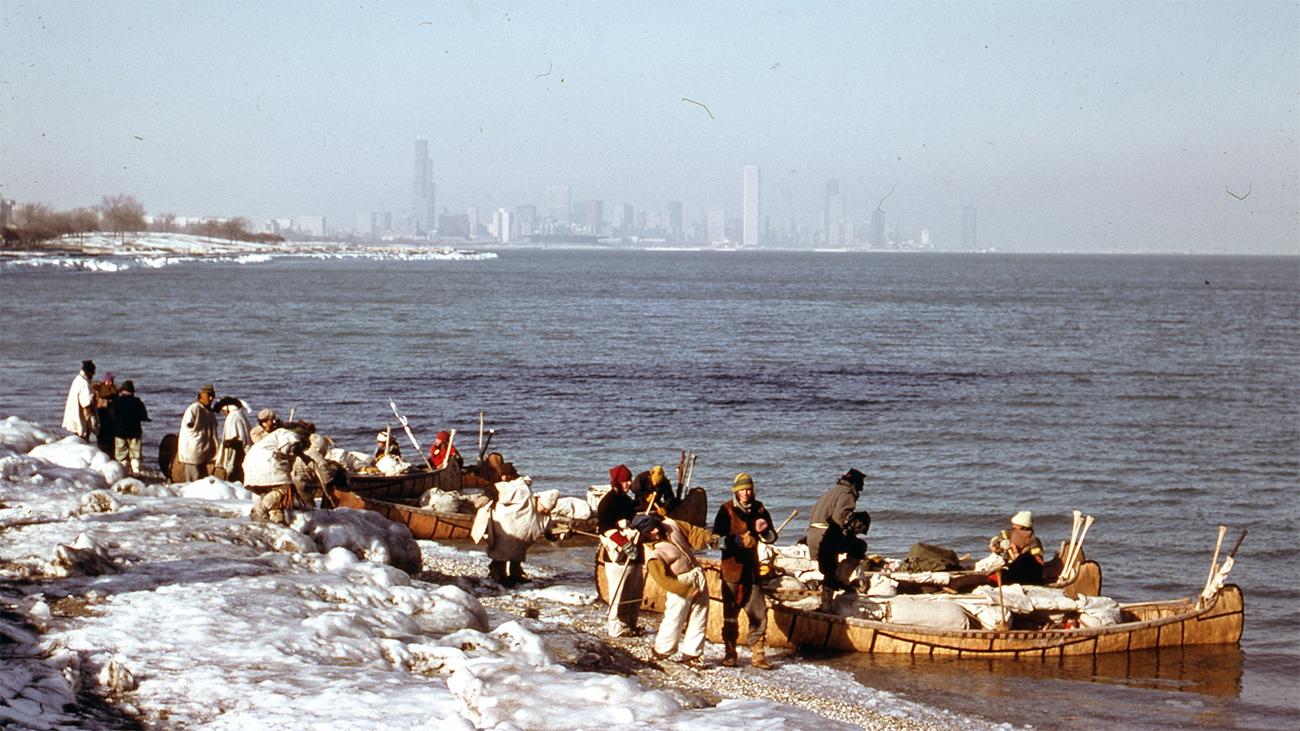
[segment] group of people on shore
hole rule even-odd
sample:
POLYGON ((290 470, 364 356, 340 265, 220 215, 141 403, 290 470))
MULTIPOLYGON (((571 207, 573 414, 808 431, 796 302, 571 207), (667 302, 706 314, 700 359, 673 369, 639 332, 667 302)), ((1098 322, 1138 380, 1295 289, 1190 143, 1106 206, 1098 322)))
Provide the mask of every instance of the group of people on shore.
POLYGON ((150 420, 146 407, 136 395, 134 380, 125 380, 118 386, 112 373, 107 373, 100 381, 95 381, 96 367, 92 359, 83 361, 69 388, 62 423, 63 428, 89 442, 94 441, 99 449, 122 464, 134 475, 142 471, 142 423, 150 420))
MULTIPOLYGON (((709 600, 705 578, 690 531, 702 529, 667 517, 681 501, 660 465, 634 475, 624 463, 610 469, 610 486, 595 508, 609 600, 607 631, 611 637, 635 636, 646 576, 665 590, 666 609, 652 648, 655 656, 665 660, 680 651, 680 663, 701 667, 709 600)), ((314 505, 314 494, 327 495, 344 471, 324 455, 333 442, 317 433, 311 422, 283 422, 271 408, 257 412, 257 426, 249 426, 245 402, 230 396, 217 400, 214 385, 203 385, 181 417, 172 458, 160 453, 160 464, 174 482, 189 482, 211 476, 241 482, 258 497, 252 518, 283 523, 294 504, 314 505), (217 413, 226 415, 218 432, 217 413)), ((780 538, 766 507, 757 499, 752 475, 742 471, 733 478, 731 498, 720 506, 712 523, 710 544, 720 549, 723 666, 737 665, 739 644, 748 646, 753 667, 771 669, 765 653, 767 609, 758 544, 773 544, 780 538), (741 643, 738 619, 745 613, 748 635, 741 643)), ((142 422, 151 420, 130 379, 117 386, 111 373, 95 383, 96 364, 86 359, 69 388, 62 425, 67 430, 97 444, 136 475, 141 472, 142 422)), ((871 526, 870 513, 856 509, 866 475, 851 468, 812 506, 805 543, 821 574, 821 607, 827 608, 836 592, 855 590, 852 576, 868 555, 865 537, 871 526)), ((487 491, 492 523, 482 530, 489 539, 490 577, 506 586, 525 581, 521 566, 528 546, 544 535, 543 510, 531 492, 531 481, 510 470, 487 491)), ((1001 562, 983 582, 1042 583, 1044 558, 1029 511, 1014 514, 1010 527, 991 539, 988 548, 1001 562)), ((436 469, 462 465, 452 432, 439 432, 430 448, 429 463, 436 469)), ((378 434, 375 458, 401 456, 390 430, 378 434)))
MULTIPOLYGON (((654 499, 640 500, 630 470, 623 464, 610 470, 611 488, 597 507, 604 576, 610 601, 606 632, 613 638, 639 635, 637 623, 647 576, 665 591, 665 611, 651 650, 656 658, 668 659, 680 650, 679 663, 701 668, 709 598, 704 573, 684 526, 667 516, 668 509, 655 509, 654 499)), ((720 548, 723 666, 736 666, 738 659, 737 645, 747 645, 754 668, 771 669, 766 653, 767 606, 759 544, 773 544, 780 538, 767 508, 757 499, 752 475, 742 471, 733 478, 731 499, 720 505, 712 525, 713 544, 720 548), (741 640, 738 617, 744 612, 748 635, 741 640)), ((827 610, 836 592, 857 591, 853 576, 868 554, 864 537, 871 527, 870 513, 856 509, 867 476, 858 469, 849 469, 813 505, 804 542, 821 575, 821 609, 827 610)), ((1011 517, 1011 526, 990 540, 989 549, 999 560, 987 573, 974 577, 982 583, 1043 583, 1043 549, 1033 530, 1032 513, 1023 510, 1011 517)))
MULTIPOLYGON (((285 511, 297 503, 308 503, 318 484, 323 494, 341 472, 336 464, 327 461, 324 452, 329 443, 309 421, 284 422, 272 408, 257 412, 255 426, 249 424, 247 404, 235 396, 217 399, 214 385, 204 384, 182 414, 174 443, 169 435, 160 445, 159 465, 167 479, 177 482, 190 482, 210 476, 241 483, 259 498, 252 511, 253 519, 285 522, 285 511), (218 414, 224 417, 219 428, 218 414)), ((141 454, 142 422, 151 420, 143 403, 136 395, 134 381, 126 380, 118 388, 111 373, 96 383, 94 362, 86 359, 69 387, 62 425, 66 430, 94 443, 136 475, 143 474, 141 454)))
MULTIPOLYGON (((635 636, 639 631, 637 624, 646 575, 666 591, 666 609, 652 649, 657 658, 667 659, 680 649, 680 663, 700 667, 708 614, 708 592, 700 562, 683 526, 667 516, 674 498, 668 480, 656 481, 663 469, 648 475, 648 488, 638 494, 635 480, 625 464, 610 469, 610 489, 596 508, 610 607, 606 630, 611 637, 635 636)), ((735 666, 738 661, 737 644, 749 645, 753 667, 771 669, 765 653, 767 606, 760 583, 759 543, 774 544, 779 538, 768 509, 756 497, 753 478, 743 471, 733 478, 732 498, 719 507, 712 526, 714 541, 721 551, 724 666, 735 666), (740 644, 739 617, 743 610, 748 624, 747 640, 740 644)))

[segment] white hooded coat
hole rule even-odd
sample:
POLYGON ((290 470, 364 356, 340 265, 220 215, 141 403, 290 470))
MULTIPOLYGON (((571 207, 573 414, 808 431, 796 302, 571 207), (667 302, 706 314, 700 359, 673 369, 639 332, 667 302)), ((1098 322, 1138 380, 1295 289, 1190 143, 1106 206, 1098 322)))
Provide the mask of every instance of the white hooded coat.
POLYGON ((224 423, 221 441, 216 460, 217 465, 225 469, 229 475, 236 467, 235 463, 236 451, 225 446, 225 442, 232 439, 237 440, 243 444, 246 450, 252 442, 246 412, 241 408, 235 407, 230 409, 226 416, 224 423))
POLYGON ((279 428, 250 447, 243 461, 244 485, 252 487, 268 487, 292 483, 292 468, 296 458, 295 454, 302 439, 299 433, 291 429, 279 428))
POLYGON ((530 486, 531 480, 526 477, 519 477, 513 480, 495 483, 498 494, 497 500, 491 507, 491 534, 487 552, 490 559, 498 561, 523 561, 530 546, 545 534, 545 516, 537 511, 530 486))
POLYGON ((62 424, 63 428, 85 439, 89 438, 92 428, 89 415, 93 413, 94 396, 91 387, 90 378, 85 371, 79 371, 72 381, 67 397, 62 424))

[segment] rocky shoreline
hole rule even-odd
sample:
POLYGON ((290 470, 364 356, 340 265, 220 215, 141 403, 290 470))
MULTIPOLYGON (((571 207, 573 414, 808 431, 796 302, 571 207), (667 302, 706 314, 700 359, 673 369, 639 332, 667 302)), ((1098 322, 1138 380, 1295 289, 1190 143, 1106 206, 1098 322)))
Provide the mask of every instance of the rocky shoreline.
POLYGON ((697 671, 670 660, 664 661, 651 657, 651 644, 659 615, 643 615, 641 625, 646 634, 640 637, 610 638, 605 635, 603 606, 596 602, 568 603, 547 596, 545 586, 574 579, 539 561, 529 561, 528 568, 532 581, 516 590, 504 590, 486 578, 486 561, 463 552, 424 550, 424 578, 442 583, 454 583, 475 594, 486 608, 518 620, 543 637, 556 661, 574 670, 632 676, 647 687, 676 692, 694 707, 713 706, 725 699, 758 699, 778 702, 808 710, 826 718, 876 731, 937 731, 944 727, 906 716, 887 714, 844 698, 842 692, 833 697, 817 693, 782 668, 795 669, 800 661, 791 650, 769 650, 769 657, 777 669, 765 672, 749 667, 742 649, 740 667, 721 667, 722 647, 710 642, 705 648, 706 668, 697 671))

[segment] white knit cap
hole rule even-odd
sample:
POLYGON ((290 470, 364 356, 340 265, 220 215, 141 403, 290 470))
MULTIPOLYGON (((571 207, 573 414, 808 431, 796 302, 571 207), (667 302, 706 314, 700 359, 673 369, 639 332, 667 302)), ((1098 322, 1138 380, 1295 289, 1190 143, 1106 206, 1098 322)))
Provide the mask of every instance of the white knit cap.
POLYGON ((1033 528, 1032 515, 1031 511, 1020 511, 1013 516, 1010 520, 1011 524, 1029 528, 1033 528))

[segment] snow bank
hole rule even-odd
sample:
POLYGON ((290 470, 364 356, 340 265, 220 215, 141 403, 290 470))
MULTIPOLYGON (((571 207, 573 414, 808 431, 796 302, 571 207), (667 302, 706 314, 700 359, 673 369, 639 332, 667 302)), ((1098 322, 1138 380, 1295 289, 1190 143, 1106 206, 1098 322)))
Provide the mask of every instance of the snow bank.
MULTIPOLYGON (((836 728, 840 725, 791 707, 763 701, 725 702, 714 708, 697 708, 680 694, 645 688, 632 678, 569 670, 553 661, 539 635, 514 620, 492 627, 479 599, 459 587, 418 581, 386 562, 418 566, 419 548, 403 528, 365 512, 343 510, 296 513, 291 528, 247 520, 247 504, 235 484, 203 480, 143 495, 136 480, 118 480, 76 440, 55 440, 36 425, 9 418, 0 426, 0 528, 7 538, 0 550, 0 572, 21 621, 0 617, 0 630, 18 654, 0 664, 0 724, 34 727, 103 725, 102 717, 91 718, 74 703, 78 690, 89 690, 108 701, 110 709, 150 726, 230 728, 314 727, 607 729, 615 725, 651 728, 836 728)), ((568 602, 591 601, 569 590, 568 602)))

